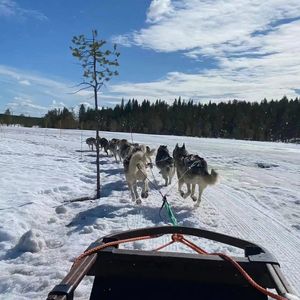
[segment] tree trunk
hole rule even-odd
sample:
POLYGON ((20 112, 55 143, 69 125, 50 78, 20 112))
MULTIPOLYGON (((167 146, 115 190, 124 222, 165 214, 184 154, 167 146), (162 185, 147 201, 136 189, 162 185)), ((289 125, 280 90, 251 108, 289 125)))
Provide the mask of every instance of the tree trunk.
MULTIPOLYGON (((93 55, 93 65, 94 85, 94 97, 95 101, 96 117, 96 124, 97 122, 96 129, 96 159, 97 179, 96 195, 96 199, 100 199, 100 168, 99 161, 100 163, 99 156, 100 156, 99 145, 100 140, 99 135, 99 116, 98 105, 97 96, 98 90, 97 73, 96 62, 97 64, 96 58, 96 54, 94 50, 93 55)), ((93 45, 95 41, 96 32, 93 32, 93 45)))
POLYGON ((96 193, 96 197, 97 199, 100 198, 100 166, 99 162, 100 162, 99 158, 100 154, 99 144, 100 140, 99 135, 99 116, 97 98, 97 88, 95 88, 94 91, 95 102, 96 114, 96 153, 96 159, 97 177, 97 182, 96 193))

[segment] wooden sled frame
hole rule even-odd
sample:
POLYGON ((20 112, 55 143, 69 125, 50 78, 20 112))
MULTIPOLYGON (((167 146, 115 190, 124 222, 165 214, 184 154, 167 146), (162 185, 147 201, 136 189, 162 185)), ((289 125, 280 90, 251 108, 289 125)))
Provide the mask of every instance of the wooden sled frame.
MULTIPOLYGON (((183 299, 185 292, 189 299, 194 296, 200 299, 256 299, 258 300, 268 298, 256 290, 248 283, 230 263, 217 256, 168 252, 145 251, 120 249, 116 247, 110 247, 82 258, 70 271, 60 284, 56 285, 48 295, 47 300, 73 300, 75 290, 84 276, 94 276, 94 280, 91 295, 87 295, 86 299, 94 300, 99 299, 118 299, 122 298, 139 299, 183 299)), ((164 226, 127 231, 106 236, 91 244, 87 250, 111 242, 143 236, 159 237, 166 234, 179 234, 199 237, 233 246, 244 250, 245 257, 234 257, 235 261, 239 263, 246 272, 259 284, 265 288, 274 289, 281 297, 287 293, 293 293, 292 289, 287 282, 281 272, 279 264, 275 258, 264 248, 251 242, 226 235, 202 229, 175 226, 164 226)))

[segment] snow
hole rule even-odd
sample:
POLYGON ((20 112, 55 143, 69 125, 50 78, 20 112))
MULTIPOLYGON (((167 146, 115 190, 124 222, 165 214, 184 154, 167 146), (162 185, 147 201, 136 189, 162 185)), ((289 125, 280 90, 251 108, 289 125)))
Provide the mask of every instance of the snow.
MULTIPOLYGON (((95 153, 88 150, 85 139, 95 134, 89 131, 12 127, 2 127, 0 134, 0 299, 45 299, 47 294, 67 273, 75 258, 85 250, 91 242, 104 235, 115 232, 142 227, 167 224, 167 217, 163 212, 160 218, 161 195, 150 185, 150 197, 142 201, 142 205, 137 205, 131 201, 121 164, 115 162, 113 158, 102 154, 100 158, 102 195, 101 199, 70 203, 71 199, 94 195, 96 176, 95 153)), ((300 145, 291 144, 183 137, 133 134, 134 142, 143 143, 156 148, 161 144, 166 144, 172 152, 176 143, 185 143, 189 152, 198 154, 207 160, 209 168, 214 168, 220 175, 219 183, 204 190, 200 207, 195 209, 192 199, 181 199, 174 179, 171 188, 163 186, 163 180, 157 169, 153 168, 154 175, 162 192, 168 192, 168 200, 180 225, 204 228, 250 240, 269 249, 279 261, 283 272, 298 294, 300 293, 300 145)), ((224 251, 233 255, 241 254, 235 248, 200 240, 206 251, 224 251)), ((164 237, 157 240, 124 245, 125 248, 151 249, 167 241, 169 237, 164 237)), ((80 285, 76 294, 77 299, 84 299, 89 290, 92 280, 87 277, 80 285)), ((104 132, 100 136, 131 139, 130 134, 104 132)), ((168 251, 190 251, 175 243, 168 251)))

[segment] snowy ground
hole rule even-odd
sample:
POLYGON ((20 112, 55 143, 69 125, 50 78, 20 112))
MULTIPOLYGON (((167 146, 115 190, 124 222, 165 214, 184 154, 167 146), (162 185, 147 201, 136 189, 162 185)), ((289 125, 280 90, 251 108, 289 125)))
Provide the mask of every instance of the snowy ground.
MULTIPOLYGON (((87 131, 0 127, 0 299, 45 299, 47 294, 66 274, 75 258, 94 240, 108 233, 148 226, 164 224, 158 213, 161 205, 161 199, 158 193, 152 189, 149 198, 143 201, 141 206, 132 203, 124 178, 122 165, 115 162, 111 157, 101 156, 101 173, 102 195, 101 200, 71 203, 63 202, 75 198, 94 194, 95 184, 95 153, 89 151, 84 139, 94 134, 87 131), (21 236, 27 231, 27 235, 20 240, 21 236)), ((200 208, 195 209, 191 199, 181 199, 175 185, 170 192, 169 201, 180 224, 188 226, 201 227, 250 240, 264 246, 272 252, 280 262, 283 272, 300 295, 300 145, 258 142, 133 134, 134 141, 144 143, 154 147, 166 143, 172 151, 176 143, 185 142, 189 152, 197 153, 206 158, 209 166, 215 168, 220 173, 220 179, 217 185, 207 188, 204 192, 200 208)), ((78 299, 83 299, 89 288, 91 280, 87 278, 81 285, 77 293, 78 299)), ((121 133, 102 133, 102 136, 131 139, 129 134, 121 133)), ((204 248, 210 251, 219 251, 221 246, 204 242, 204 248)), ((153 247, 159 241, 151 241, 150 245, 143 243, 134 243, 136 248, 153 247)), ((234 255, 239 252, 229 246, 221 249, 234 255)), ((154 167, 154 174, 162 186, 163 181, 154 167)), ((181 246, 174 245, 171 251, 181 250, 181 246)), ((160 187, 165 192, 170 188, 160 187)))

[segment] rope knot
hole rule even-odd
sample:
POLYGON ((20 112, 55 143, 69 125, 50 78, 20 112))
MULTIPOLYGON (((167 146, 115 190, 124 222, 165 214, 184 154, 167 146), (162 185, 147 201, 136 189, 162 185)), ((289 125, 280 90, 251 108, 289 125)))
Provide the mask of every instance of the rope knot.
POLYGON ((172 237, 171 236, 173 242, 180 242, 184 239, 183 235, 179 234, 173 234, 172 237))

